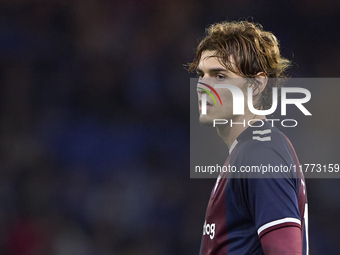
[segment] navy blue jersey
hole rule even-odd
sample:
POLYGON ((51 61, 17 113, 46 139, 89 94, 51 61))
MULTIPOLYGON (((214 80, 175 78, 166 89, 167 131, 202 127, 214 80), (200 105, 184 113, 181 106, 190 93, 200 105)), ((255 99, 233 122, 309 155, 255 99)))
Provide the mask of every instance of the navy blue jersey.
MULTIPOLYGON (((233 166, 236 171, 220 174, 212 191, 206 212, 200 254, 204 255, 211 254, 216 255, 221 254, 238 255, 264 254, 262 249, 260 240, 263 235, 276 229, 288 226, 294 226, 300 228, 303 242, 303 255, 308 254, 308 222, 307 197, 304 177, 298 168, 299 162, 294 149, 287 137, 276 128, 264 120, 264 125, 260 127, 249 127, 241 133, 231 147, 229 156, 224 166, 233 166), (247 167, 254 170, 266 168, 276 167, 276 172, 263 174, 259 172, 245 172, 247 167), (283 172, 283 167, 291 170, 283 172)), ((259 122, 252 124, 259 126, 259 122)))

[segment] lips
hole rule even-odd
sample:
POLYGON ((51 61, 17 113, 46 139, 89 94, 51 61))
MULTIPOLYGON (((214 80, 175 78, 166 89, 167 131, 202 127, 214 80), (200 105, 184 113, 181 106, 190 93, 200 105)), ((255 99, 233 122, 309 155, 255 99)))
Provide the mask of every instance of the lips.
MULTIPOLYGON (((213 104, 207 101, 206 104, 206 111, 210 111, 209 110, 213 105, 213 104)), ((199 110, 202 111, 202 102, 203 101, 199 100, 199 110)))
MULTIPOLYGON (((208 101, 206 102, 207 104, 207 106, 213 106, 213 104, 208 101)), ((199 105, 201 108, 202 104, 202 100, 199 100, 199 105)))

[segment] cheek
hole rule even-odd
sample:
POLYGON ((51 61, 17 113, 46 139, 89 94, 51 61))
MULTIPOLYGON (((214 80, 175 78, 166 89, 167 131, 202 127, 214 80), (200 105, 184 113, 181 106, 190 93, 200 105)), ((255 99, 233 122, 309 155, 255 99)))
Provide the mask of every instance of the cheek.
MULTIPOLYGON (((233 99, 231 92, 227 89, 218 89, 218 90, 216 89, 217 92, 220 97, 220 98, 222 102, 222 106, 225 107, 226 105, 231 103, 232 101, 232 97, 233 99)), ((219 98, 216 98, 218 102, 217 101, 218 105, 220 105, 220 103, 218 99, 219 98)))

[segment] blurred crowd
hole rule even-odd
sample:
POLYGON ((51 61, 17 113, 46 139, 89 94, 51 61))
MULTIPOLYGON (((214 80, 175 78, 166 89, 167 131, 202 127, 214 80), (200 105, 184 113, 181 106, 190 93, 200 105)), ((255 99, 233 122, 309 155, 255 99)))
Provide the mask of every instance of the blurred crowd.
MULTIPOLYGON (((280 3, 264 0, 255 4, 249 0, 233 1, 129 0, 121 1, 69 0, 39 1, 9 0, 0 2, 0 124, 0 253, 6 255, 109 255, 198 254, 205 209, 214 180, 195 180, 189 178, 189 79, 194 74, 188 74, 183 65, 192 61, 198 38, 202 37, 206 26, 216 21, 255 17, 254 21, 262 23, 266 29, 274 32, 281 41, 283 55, 296 63, 291 70, 292 77, 337 77, 340 55, 338 26, 340 3, 329 0, 327 5, 318 1, 307 1, 280 3)), ((334 219, 340 211, 337 180, 310 180, 310 222, 311 254, 337 254, 339 247, 334 219)), ((292 134, 290 139, 301 145, 306 137, 292 134)), ((333 144, 332 153, 337 156, 337 144, 333 144)))

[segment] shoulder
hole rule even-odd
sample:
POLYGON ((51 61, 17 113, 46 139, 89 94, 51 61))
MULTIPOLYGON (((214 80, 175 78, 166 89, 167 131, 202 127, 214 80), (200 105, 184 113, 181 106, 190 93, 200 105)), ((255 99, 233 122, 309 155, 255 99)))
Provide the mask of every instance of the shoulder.
POLYGON ((260 160, 261 162, 268 161, 276 160, 280 159, 284 161, 291 161, 288 141, 284 134, 281 131, 274 127, 267 127, 265 128, 250 128, 247 132, 247 137, 243 137, 239 140, 233 156, 246 162, 255 162, 260 160))
POLYGON ((242 175, 251 176, 255 178, 286 178, 286 177, 290 178, 296 176, 291 169, 294 169, 294 158, 290 148, 289 141, 283 133, 276 128, 269 125, 263 128, 249 128, 240 138, 231 156, 230 164, 243 171, 241 174, 237 174, 237 176, 242 175), (263 173, 266 173, 264 177, 263 173))

